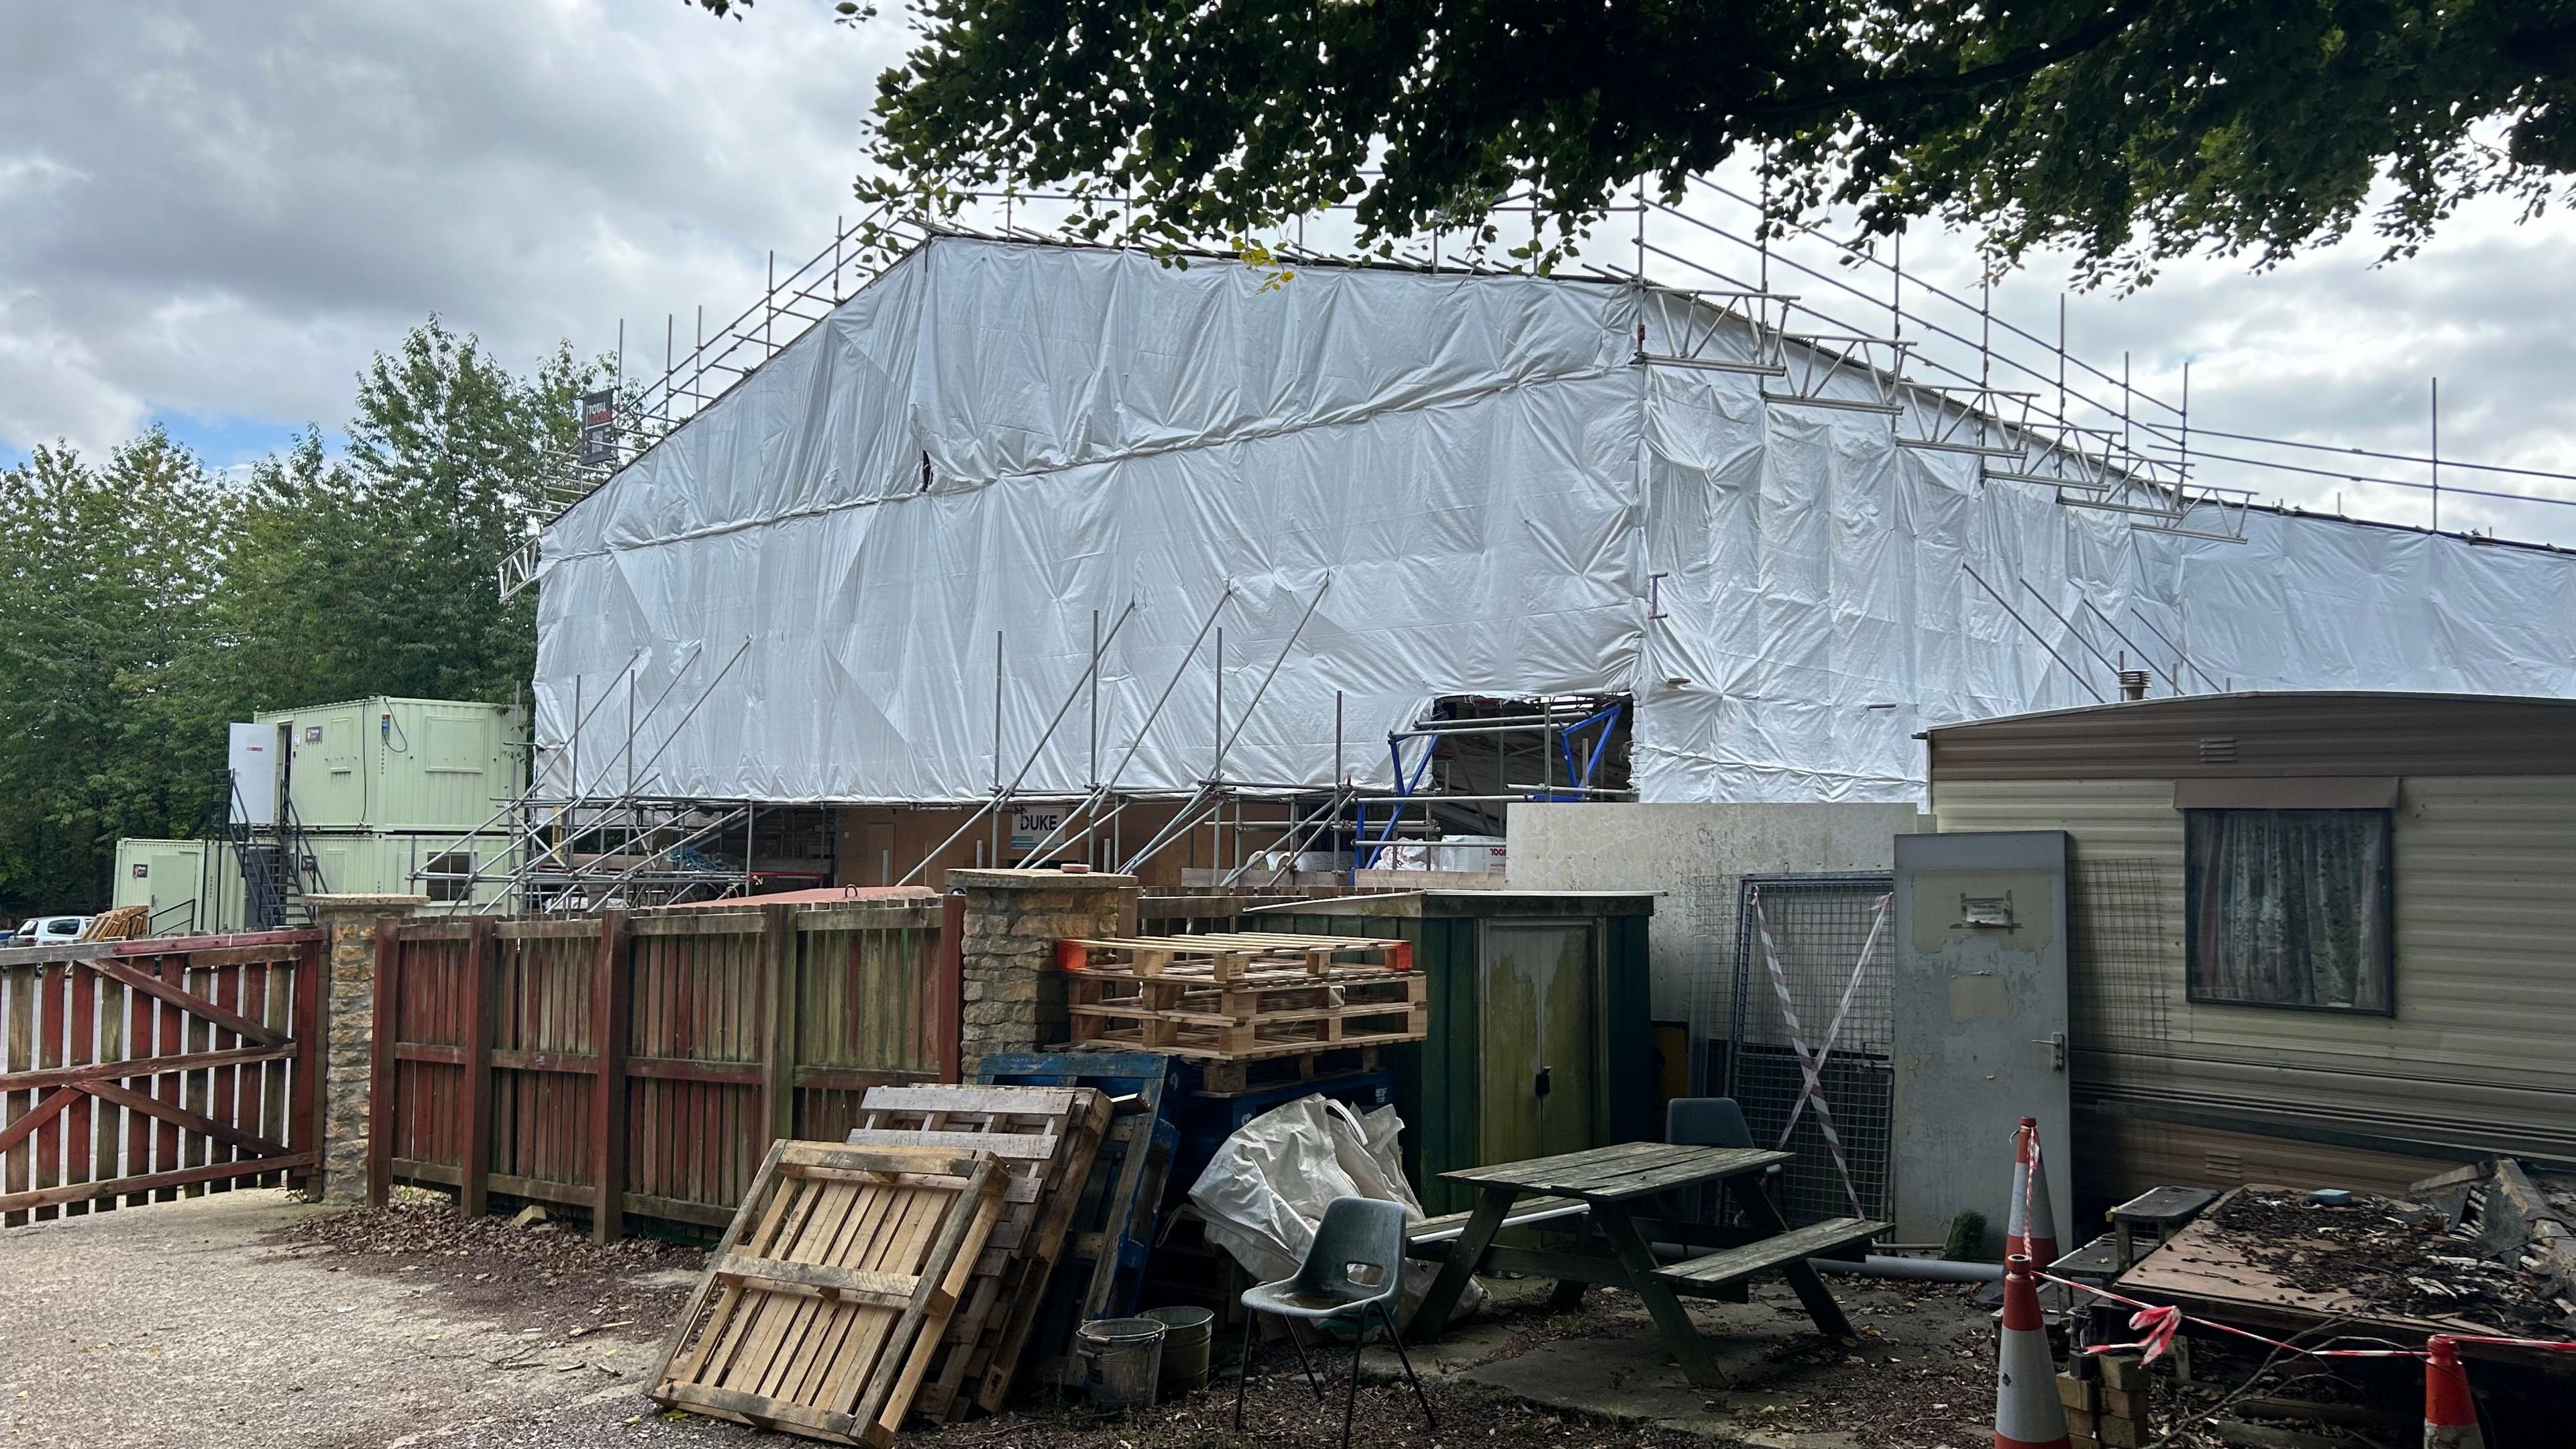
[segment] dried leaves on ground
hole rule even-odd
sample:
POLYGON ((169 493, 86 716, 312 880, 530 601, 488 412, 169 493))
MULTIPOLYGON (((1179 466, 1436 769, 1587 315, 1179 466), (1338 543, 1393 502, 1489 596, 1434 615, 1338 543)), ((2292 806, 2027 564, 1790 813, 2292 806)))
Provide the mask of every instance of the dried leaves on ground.
POLYGON ((466 1306, 543 1332, 544 1337, 574 1337, 614 1326, 638 1328, 658 1336, 690 1291, 686 1277, 704 1266, 705 1249, 634 1236, 606 1246, 594 1243, 581 1223, 504 1217, 459 1218, 452 1197, 408 1189, 382 1210, 357 1210, 304 1220, 276 1235, 285 1244, 347 1261, 332 1266, 374 1274, 406 1276, 436 1286, 466 1306))

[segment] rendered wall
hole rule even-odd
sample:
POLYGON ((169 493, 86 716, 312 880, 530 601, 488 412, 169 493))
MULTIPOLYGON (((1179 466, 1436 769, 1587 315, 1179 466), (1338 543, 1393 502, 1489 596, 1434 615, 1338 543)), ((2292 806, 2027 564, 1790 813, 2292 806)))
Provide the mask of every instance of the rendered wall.
POLYGON ((1932 819, 1906 803, 1516 803, 1509 807, 1509 883, 1515 891, 1651 891, 1658 897, 1651 953, 1653 1009, 1657 1019, 1722 1023, 1731 998, 1731 959, 1736 877, 1746 874, 1803 873, 1892 869, 1894 835, 1932 828, 1932 819))

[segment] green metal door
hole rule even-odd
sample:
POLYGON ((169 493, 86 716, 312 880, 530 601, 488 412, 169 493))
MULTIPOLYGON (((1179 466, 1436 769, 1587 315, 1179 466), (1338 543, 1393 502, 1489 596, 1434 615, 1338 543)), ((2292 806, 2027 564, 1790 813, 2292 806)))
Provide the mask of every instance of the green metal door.
POLYGON ((1482 924, 1479 969, 1480 1160, 1489 1164, 1576 1151, 1593 1145, 1597 1090, 1594 929, 1591 923, 1487 921, 1482 924))

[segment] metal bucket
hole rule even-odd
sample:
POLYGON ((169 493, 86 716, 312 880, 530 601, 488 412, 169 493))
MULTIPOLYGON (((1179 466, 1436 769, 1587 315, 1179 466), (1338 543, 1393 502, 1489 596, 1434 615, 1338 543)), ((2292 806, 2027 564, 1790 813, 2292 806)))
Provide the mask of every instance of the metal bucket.
POLYGON ((1142 1316, 1163 1323, 1167 1329, 1162 1351, 1159 1391, 1163 1397, 1176 1397, 1204 1390, 1209 1382, 1213 1313, 1208 1308, 1183 1306, 1151 1309, 1142 1316))
POLYGON ((1103 1318, 1084 1323, 1077 1331, 1073 1353, 1085 1364, 1083 1381, 1096 1408, 1110 1412, 1150 1408, 1156 1403, 1167 1325, 1151 1318, 1103 1318))

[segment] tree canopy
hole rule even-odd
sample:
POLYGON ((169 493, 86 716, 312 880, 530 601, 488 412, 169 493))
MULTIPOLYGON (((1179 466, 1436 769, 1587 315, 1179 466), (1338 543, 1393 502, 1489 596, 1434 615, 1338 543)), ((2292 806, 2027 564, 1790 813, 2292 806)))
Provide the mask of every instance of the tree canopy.
MULTIPOLYGON (((1776 223, 1846 206, 1875 234, 1930 216, 1977 231, 1999 263, 2038 247, 2068 247, 2089 278, 2142 279, 2159 260, 2204 250, 2268 263, 2371 222, 2395 253, 2418 247, 2464 199, 2500 192, 2540 205, 2576 166, 2576 0, 1593 0, 1376 0, 912 0, 916 46, 879 79, 865 193, 938 214, 972 191, 1066 189, 1085 196, 1090 232, 1148 245, 1263 235, 1329 204, 1354 204, 1366 245, 1447 229, 1538 265, 1552 261, 1634 182, 1676 199, 1687 179, 1748 151, 1768 168, 1776 223), (1535 215, 1495 212, 1506 193, 1535 197, 1535 215)), ((711 12, 740 14, 749 0, 696 0, 711 12)))
POLYGON ((381 694, 513 701, 534 664, 533 595, 501 600, 494 581, 500 560, 524 541, 529 505, 575 425, 572 397, 597 374, 562 349, 520 377, 433 318, 374 359, 359 379, 344 452, 333 458, 318 429, 236 477, 217 476, 157 427, 95 462, 62 445, 37 447, 24 465, 0 470, 0 822, 0 914, 93 909, 105 904, 117 838, 197 835, 221 809, 226 723, 263 710, 381 694))

